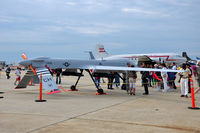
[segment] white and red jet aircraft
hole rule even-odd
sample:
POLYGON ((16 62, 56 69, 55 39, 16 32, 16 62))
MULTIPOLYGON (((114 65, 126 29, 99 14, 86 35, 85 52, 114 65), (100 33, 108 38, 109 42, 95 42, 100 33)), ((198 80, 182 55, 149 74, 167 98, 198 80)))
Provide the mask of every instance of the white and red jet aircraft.
POLYGON ((187 60, 187 58, 181 56, 176 53, 157 53, 141 54, 127 54, 113 55, 109 55, 104 48, 104 46, 99 44, 96 45, 95 54, 95 59, 99 60, 104 59, 106 60, 113 59, 126 58, 131 60, 135 62, 135 64, 138 64, 138 62, 148 62, 163 63, 170 64, 174 62, 177 64, 181 64, 186 62, 187 60))

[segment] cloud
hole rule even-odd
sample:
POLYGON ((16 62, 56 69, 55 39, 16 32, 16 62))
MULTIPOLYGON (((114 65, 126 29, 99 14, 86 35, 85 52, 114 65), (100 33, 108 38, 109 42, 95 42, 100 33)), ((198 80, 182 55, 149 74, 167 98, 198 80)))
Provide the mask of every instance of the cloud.
MULTIPOLYGON (((92 22, 88 23, 82 22, 73 22, 75 21, 67 22, 61 22, 57 21, 47 24, 46 25, 44 21, 44 24, 36 25, 35 26, 31 24, 30 25, 26 25, 22 28, 17 28, 22 26, 21 25, 17 25, 17 27, 14 27, 10 29, 0 30, 0 43, 29 43, 27 42, 36 43, 42 43, 47 42, 45 43, 56 42, 64 42, 69 41, 69 37, 66 38, 66 34, 69 36, 73 36, 76 34, 77 36, 81 36, 85 35, 90 36, 107 35, 111 33, 118 33, 123 30, 127 28, 121 24, 113 23, 108 24, 110 23, 101 22, 103 23, 97 22, 99 23, 92 22)), ((49 20, 44 20, 47 21, 49 20)))
POLYGON ((137 8, 122 8, 122 10, 123 12, 132 13, 144 14, 149 15, 155 15, 159 14, 159 13, 152 11, 144 10, 137 8))
POLYGON ((33 43, 38 42, 36 43, 50 42, 51 38, 52 39, 50 35, 45 31, 42 30, 44 29, 35 29, 27 30, 29 29, 25 30, 26 29, 21 30, 17 29, 19 30, 0 31, 0 42, 1 44, 6 43, 33 43))
POLYGON ((111 33, 120 32, 123 28, 123 26, 118 24, 113 24, 97 23, 91 23, 89 24, 88 24, 80 26, 66 26, 66 28, 79 33, 83 34, 92 35, 96 35, 107 34, 111 33))
POLYGON ((74 6, 78 4, 74 2, 73 2, 65 2, 65 5, 70 6, 74 6))
POLYGON ((189 6, 191 1, 189 0, 156 0, 159 2, 165 3, 176 6, 189 6))
POLYGON ((5 15, 0 15, 0 22, 5 23, 20 22, 18 21, 22 22, 26 22, 27 19, 20 17, 16 17, 5 15))
POLYGON ((5 23, 11 22, 11 19, 7 17, 3 16, 0 16, 0 22, 5 23))

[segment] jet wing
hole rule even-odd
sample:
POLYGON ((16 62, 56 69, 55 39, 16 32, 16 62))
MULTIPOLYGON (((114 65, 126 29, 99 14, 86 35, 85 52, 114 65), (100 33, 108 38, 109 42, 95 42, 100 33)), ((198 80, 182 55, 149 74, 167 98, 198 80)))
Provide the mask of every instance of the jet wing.
POLYGON ((46 68, 38 68, 36 72, 40 80, 40 76, 42 73, 42 84, 44 89, 45 87, 45 91, 51 91, 58 90, 58 87, 53 79, 53 78, 50 73, 48 69, 46 68))
POLYGON ((162 72, 185 72, 182 70, 178 70, 164 69, 157 69, 145 68, 131 67, 121 67, 107 66, 90 66, 89 69, 98 70, 102 70, 106 71, 104 70, 111 71, 147 71, 162 72))

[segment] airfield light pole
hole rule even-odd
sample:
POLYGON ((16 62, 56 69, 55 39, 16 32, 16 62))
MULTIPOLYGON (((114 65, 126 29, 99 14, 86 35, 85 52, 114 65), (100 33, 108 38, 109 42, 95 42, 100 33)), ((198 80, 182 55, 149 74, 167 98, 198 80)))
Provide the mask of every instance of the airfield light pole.
POLYGON ((46 100, 43 100, 42 97, 42 72, 40 75, 40 87, 39 100, 35 100, 35 102, 46 102, 46 100))

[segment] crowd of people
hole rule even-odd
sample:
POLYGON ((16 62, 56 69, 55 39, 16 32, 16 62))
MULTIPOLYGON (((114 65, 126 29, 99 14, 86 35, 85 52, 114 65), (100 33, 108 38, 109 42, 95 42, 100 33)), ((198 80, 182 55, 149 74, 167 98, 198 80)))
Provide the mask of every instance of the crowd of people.
MULTIPOLYGON (((143 95, 148 95, 149 93, 149 87, 157 88, 156 89, 157 91, 161 91, 165 93, 169 91, 173 91, 177 89, 175 81, 177 79, 180 84, 181 90, 181 97, 188 97, 188 93, 191 93, 190 82, 192 75, 194 75, 195 79, 196 79, 198 84, 198 88, 195 91, 195 95, 199 90, 200 92, 200 61, 196 63, 198 64, 192 66, 188 63, 184 63, 180 66, 179 67, 174 63, 167 65, 163 63, 161 64, 153 64, 155 65, 149 64, 144 64, 140 67, 147 68, 165 69, 180 70, 184 70, 184 72, 178 72, 180 73, 174 72, 157 72, 149 71, 151 72, 145 71, 141 71, 141 76, 142 86, 144 87, 144 91, 143 95)), ((137 72, 133 71, 128 71, 123 75, 124 79, 124 83, 122 85, 122 89, 127 91, 127 94, 131 95, 135 95, 136 86, 137 72)), ((120 84, 120 82, 118 74, 111 73, 109 77, 108 78, 108 89, 113 89, 112 86, 114 80, 116 85, 118 88, 120 84)), ((100 85, 100 78, 96 77, 95 76, 95 80, 98 84, 99 87, 100 85)), ((130 67, 134 67, 134 65, 130 65, 128 62, 127 66, 130 67)))
MULTIPOLYGON (((198 86, 194 93, 196 94, 199 90, 200 92, 200 61, 198 61, 197 64, 192 66, 188 63, 183 63, 178 69, 175 63, 171 63, 173 64, 167 66, 166 64, 155 64, 154 63, 154 68, 158 69, 170 69, 175 70, 179 69, 180 70, 184 70, 184 72, 178 72, 180 73, 172 72, 149 72, 141 71, 142 86, 144 86, 144 91, 143 95, 148 95, 149 93, 148 87, 156 87, 157 91, 162 91, 165 93, 169 91, 172 91, 176 89, 177 88, 175 82, 175 80, 178 74, 179 79, 178 82, 180 83, 181 91, 181 97, 188 97, 188 93, 191 93, 190 80, 192 77, 193 74, 196 80, 197 80, 198 86), (163 90, 162 89, 163 87, 163 90)), ((153 68, 153 66, 152 65, 148 65, 144 64, 141 66, 144 68, 153 68)), ((130 89, 131 91, 131 88, 127 88, 130 89)))

